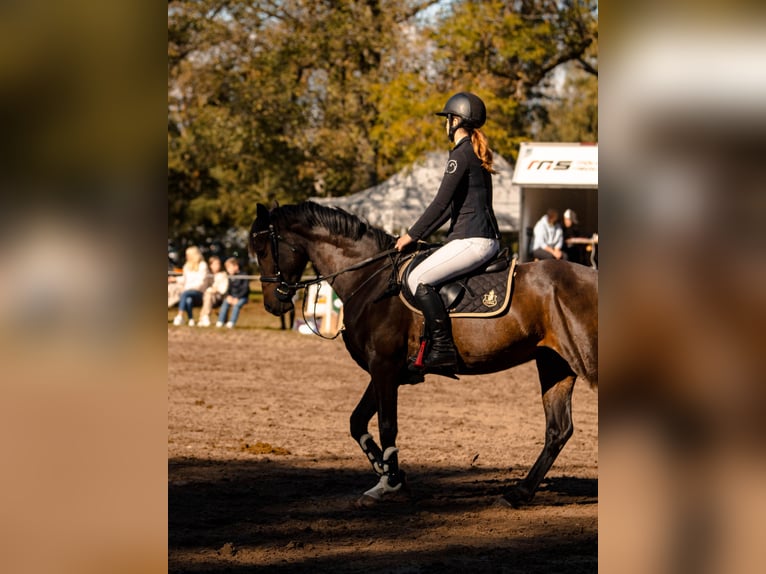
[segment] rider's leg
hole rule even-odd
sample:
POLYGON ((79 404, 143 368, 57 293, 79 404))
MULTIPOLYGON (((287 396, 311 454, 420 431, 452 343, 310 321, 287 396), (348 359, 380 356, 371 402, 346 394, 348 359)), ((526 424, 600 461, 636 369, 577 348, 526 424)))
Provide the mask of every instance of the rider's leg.
POLYGON ((469 238, 450 241, 431 255, 413 270, 408 279, 408 284, 416 299, 419 307, 423 313, 431 342, 430 351, 423 364, 427 367, 456 367, 457 358, 452 339, 451 324, 448 314, 434 286, 464 274, 492 258, 497 252, 499 245, 498 240, 483 238, 469 238))
POLYGON ((497 252, 499 248, 499 242, 493 239, 481 238, 468 238, 450 241, 430 255, 411 272, 408 278, 408 285, 410 292, 414 294, 418 285, 422 283, 435 286, 465 274, 491 259, 497 252))
POLYGON ((457 363, 457 357, 452 339, 451 322, 440 296, 432 286, 420 283, 415 292, 415 297, 426 321, 426 329, 430 342, 430 350, 423 363, 424 368, 435 367, 455 367, 457 363))

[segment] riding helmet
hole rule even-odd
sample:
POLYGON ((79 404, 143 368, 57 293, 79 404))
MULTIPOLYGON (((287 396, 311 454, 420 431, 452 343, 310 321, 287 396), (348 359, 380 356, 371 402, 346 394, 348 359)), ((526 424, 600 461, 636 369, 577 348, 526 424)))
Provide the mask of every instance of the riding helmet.
POLYGON ((484 103, 479 97, 472 93, 466 92, 460 92, 449 98, 442 111, 436 113, 436 115, 443 116, 455 115, 463 119, 462 126, 469 128, 479 128, 486 122, 486 109, 484 103))

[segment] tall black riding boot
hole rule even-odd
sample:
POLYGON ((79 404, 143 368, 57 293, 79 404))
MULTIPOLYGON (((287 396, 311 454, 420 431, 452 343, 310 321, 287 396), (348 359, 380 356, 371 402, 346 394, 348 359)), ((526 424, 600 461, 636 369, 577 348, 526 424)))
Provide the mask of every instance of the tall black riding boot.
POLYGON ((426 324, 426 330, 430 339, 430 350, 423 362, 425 368, 453 368, 457 366, 457 356, 452 338, 451 321, 438 293, 432 286, 420 283, 416 289, 415 296, 421 311, 423 312, 426 324))

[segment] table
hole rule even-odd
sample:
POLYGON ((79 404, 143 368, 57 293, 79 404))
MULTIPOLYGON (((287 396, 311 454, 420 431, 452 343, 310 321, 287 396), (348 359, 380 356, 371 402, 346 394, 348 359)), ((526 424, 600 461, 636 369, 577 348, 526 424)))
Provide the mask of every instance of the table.
POLYGON ((596 259, 596 251, 598 244, 598 234, 596 233, 589 238, 579 237, 570 238, 566 240, 567 245, 589 245, 591 248, 591 266, 595 269, 597 269, 596 259))

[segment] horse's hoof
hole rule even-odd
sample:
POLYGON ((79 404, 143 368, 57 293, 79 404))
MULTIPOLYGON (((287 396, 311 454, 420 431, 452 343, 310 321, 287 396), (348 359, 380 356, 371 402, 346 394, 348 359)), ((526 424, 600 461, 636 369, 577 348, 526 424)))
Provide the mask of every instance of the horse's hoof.
POLYGON ((532 497, 525 489, 509 489, 497 500, 500 505, 517 509, 526 505, 531 501, 532 497))
POLYGON ((378 505, 379 500, 367 495, 363 495, 355 501, 353 506, 357 509, 364 509, 371 508, 378 505))
POLYGON ((496 501, 496 505, 501 507, 517 509, 524 505, 520 501, 520 500, 514 497, 509 497, 505 495, 501 495, 496 501))

